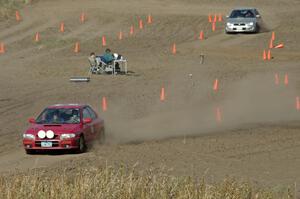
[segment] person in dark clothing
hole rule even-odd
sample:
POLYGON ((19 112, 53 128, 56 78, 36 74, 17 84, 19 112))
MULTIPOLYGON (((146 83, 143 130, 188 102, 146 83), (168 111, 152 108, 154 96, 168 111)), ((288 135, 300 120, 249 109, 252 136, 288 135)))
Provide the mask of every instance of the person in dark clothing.
POLYGON ((114 59, 114 58, 113 54, 112 54, 110 49, 108 47, 105 51, 105 52, 102 57, 103 62, 107 63, 105 64, 110 64, 114 59))

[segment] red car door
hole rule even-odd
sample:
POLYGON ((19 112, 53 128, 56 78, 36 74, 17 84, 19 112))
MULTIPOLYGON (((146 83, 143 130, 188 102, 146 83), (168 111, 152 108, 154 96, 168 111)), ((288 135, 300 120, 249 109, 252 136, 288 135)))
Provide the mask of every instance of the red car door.
POLYGON ((92 119, 91 128, 91 139, 96 139, 96 138, 99 134, 101 129, 101 125, 99 120, 95 112, 89 107, 87 107, 88 110, 90 114, 92 119))
MULTIPOLYGON (((94 131, 93 126, 93 120, 91 123, 87 123, 83 124, 83 131, 85 139, 87 142, 91 140, 93 136, 93 132, 91 131, 94 131)), ((82 111, 82 117, 83 121, 88 118, 91 118, 92 120, 90 113, 87 108, 88 107, 84 107, 82 111)))

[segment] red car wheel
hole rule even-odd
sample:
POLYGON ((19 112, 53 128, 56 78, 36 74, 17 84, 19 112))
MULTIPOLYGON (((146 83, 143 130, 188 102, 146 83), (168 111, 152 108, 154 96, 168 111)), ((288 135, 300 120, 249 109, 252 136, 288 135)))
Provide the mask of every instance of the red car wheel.
POLYGON ((85 141, 83 134, 82 136, 81 134, 78 145, 78 150, 77 151, 78 153, 82 153, 86 152, 87 147, 85 141))

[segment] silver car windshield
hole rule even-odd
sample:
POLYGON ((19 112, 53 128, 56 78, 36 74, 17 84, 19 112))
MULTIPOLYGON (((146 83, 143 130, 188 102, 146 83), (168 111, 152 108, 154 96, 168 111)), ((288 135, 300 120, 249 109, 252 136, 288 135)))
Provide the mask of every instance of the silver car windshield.
POLYGON ((52 108, 47 108, 40 114, 36 121, 36 123, 41 124, 78 124, 80 121, 80 114, 79 109, 69 108, 58 108, 60 109, 52 108))
POLYGON ((250 10, 233 10, 230 16, 228 17, 231 18, 255 18, 255 17, 254 13, 250 10))

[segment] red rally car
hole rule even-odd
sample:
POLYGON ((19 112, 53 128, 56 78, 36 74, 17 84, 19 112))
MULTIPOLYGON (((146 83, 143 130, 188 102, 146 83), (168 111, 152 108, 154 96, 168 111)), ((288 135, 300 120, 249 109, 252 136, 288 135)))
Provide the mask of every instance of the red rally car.
POLYGON ((104 126, 104 122, 89 105, 75 104, 59 104, 46 107, 36 119, 32 118, 28 119, 31 124, 30 126, 23 135, 23 143, 26 153, 29 154, 44 150, 74 150, 80 153, 85 152, 87 147, 87 143, 97 139, 101 142, 104 142, 105 137, 104 126))

